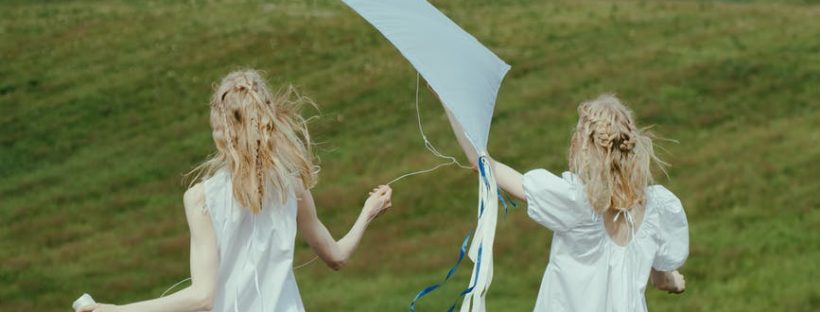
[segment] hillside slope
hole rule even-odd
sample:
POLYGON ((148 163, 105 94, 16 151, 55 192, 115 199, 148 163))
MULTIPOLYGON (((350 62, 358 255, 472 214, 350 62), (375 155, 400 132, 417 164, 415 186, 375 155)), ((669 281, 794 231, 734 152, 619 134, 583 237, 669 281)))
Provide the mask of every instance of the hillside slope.
MULTIPOLYGON (((407 62, 371 27, 338 1, 138 1, 3 1, 0 8, 0 220, 0 311, 66 311, 72 300, 87 290, 100 301, 122 302, 154 297, 187 274, 188 234, 181 203, 182 175, 212 152, 207 105, 213 83, 233 68, 253 67, 266 71, 274 88, 293 83, 320 106, 304 114, 321 116, 310 124, 322 165, 321 180, 314 192, 321 217, 337 237, 353 222, 369 188, 406 172, 431 167, 437 161, 425 151, 416 129, 413 105, 415 73, 407 62)), ((691 225, 691 256, 684 268, 688 290, 678 297, 651 290, 646 293, 650 309, 658 311, 817 311, 820 307, 819 269, 820 187, 820 6, 793 2, 778 3, 647 2, 454 0, 432 2, 513 66, 501 90, 490 138, 490 152, 521 170, 540 167, 562 172, 577 103, 606 92, 617 93, 655 133, 680 143, 661 142, 671 173, 657 180, 682 197, 691 225)), ((318 263, 297 271, 301 293, 309 311, 404 311, 417 291, 440 280, 455 259, 461 238, 474 226, 475 174, 451 167, 396 183, 393 211, 374 223, 348 268, 335 273, 318 263)), ((524 203, 499 220, 494 281, 487 300, 491 311, 531 311, 547 261, 550 233, 527 218, 524 203)), ((459 154, 439 104, 424 92, 421 111, 429 137, 446 153, 459 154)), ((454 280, 420 302, 419 311, 439 311, 452 303, 469 278, 469 265, 463 263, 454 280)), ((296 258, 299 263, 314 256, 300 239, 296 258)))

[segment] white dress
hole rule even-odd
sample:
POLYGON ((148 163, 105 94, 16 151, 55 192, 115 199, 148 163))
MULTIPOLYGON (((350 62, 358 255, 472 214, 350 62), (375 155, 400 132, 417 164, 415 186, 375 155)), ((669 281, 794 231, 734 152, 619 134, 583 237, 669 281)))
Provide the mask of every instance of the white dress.
POLYGON ((219 312, 228 311, 239 312, 274 311, 279 312, 304 311, 292 267, 296 229, 297 205, 295 195, 292 190, 284 205, 272 200, 265 202, 261 211, 255 215, 238 203, 233 197, 230 174, 224 169, 219 171, 205 181, 205 203, 211 218, 216 237, 219 259, 218 278, 212 311, 219 312))
POLYGON ((549 262, 545 271, 534 311, 581 311, 585 312, 604 311, 647 311, 644 294, 651 268, 661 271, 673 271, 682 265, 688 256, 688 225, 680 200, 663 186, 648 186, 645 215, 641 224, 635 224, 632 239, 624 246, 617 245, 610 238, 605 229, 602 217, 596 215, 587 201, 583 185, 576 175, 565 171, 561 178, 541 168, 525 173, 523 180, 523 186, 528 205, 528 215, 534 220, 554 232, 550 250, 549 262))

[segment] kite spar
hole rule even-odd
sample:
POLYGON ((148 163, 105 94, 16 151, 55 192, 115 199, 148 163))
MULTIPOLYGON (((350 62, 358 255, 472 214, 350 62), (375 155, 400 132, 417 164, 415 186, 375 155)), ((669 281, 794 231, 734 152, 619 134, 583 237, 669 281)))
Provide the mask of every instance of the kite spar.
POLYGON ((493 270, 493 244, 498 213, 498 195, 497 186, 487 156, 486 149, 490 125, 498 89, 510 66, 425 0, 342 0, 350 7, 382 33, 415 68, 437 94, 444 105, 463 128, 466 136, 475 149, 478 156, 479 180, 479 197, 477 226, 467 255, 474 263, 470 285, 463 291, 464 299, 460 311, 486 311, 484 297, 491 283, 493 270))

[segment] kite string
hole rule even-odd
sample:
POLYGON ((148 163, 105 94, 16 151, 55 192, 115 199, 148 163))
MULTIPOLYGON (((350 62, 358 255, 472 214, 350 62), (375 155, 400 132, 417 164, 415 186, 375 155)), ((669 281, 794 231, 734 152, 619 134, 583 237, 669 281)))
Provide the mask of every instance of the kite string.
MULTIPOLYGON (((165 297, 166 294, 170 291, 178 286, 183 283, 191 280, 190 276, 187 278, 182 280, 173 285, 164 291, 160 296, 160 298, 165 297)), ((316 256, 312 258, 312 259, 293 268, 294 271, 302 268, 311 264, 317 260, 319 256, 316 256)))
POLYGON ((447 163, 442 163, 435 166, 434 167, 423 170, 416 171, 405 174, 394 179, 387 183, 387 185, 390 185, 395 182, 410 176, 427 173, 434 171, 444 166, 449 166, 455 164, 452 162, 445 162, 447 163))
POLYGON ((164 291, 161 295, 160 298, 164 297, 167 293, 181 284, 187 281, 191 280, 190 276, 189 278, 187 278, 178 282, 164 291))
MULTIPOLYGON (((415 98, 415 107, 417 118, 417 123, 420 134, 424 142, 425 148, 429 151, 436 157, 437 157, 449 160, 448 162, 442 163, 430 168, 422 170, 406 173, 388 182, 387 185, 391 185, 395 182, 414 175, 429 173, 445 166, 454 165, 466 169, 471 169, 473 168, 462 164, 454 157, 445 155, 439 151, 437 149, 429 140, 425 134, 424 131, 420 113, 419 105, 420 75, 417 71, 415 98)), ((294 270, 298 270, 311 264, 317 260, 319 256, 316 256, 310 260, 295 267, 294 270)))
POLYGON ((450 160, 452 164, 455 164, 460 167, 464 169, 472 169, 472 167, 461 164, 455 157, 451 156, 445 155, 439 151, 437 149, 428 139, 424 132, 420 114, 419 103, 420 78, 420 74, 417 72, 415 99, 415 108, 416 110, 418 127, 420 134, 424 140, 425 148, 429 150, 434 156, 445 159, 450 160))
POLYGON ((432 172, 442 167, 452 165, 456 165, 461 168, 466 169, 472 169, 472 167, 461 164, 455 157, 446 155, 440 152, 429 140, 424 132, 423 124, 422 124, 419 106, 420 74, 417 72, 416 82, 415 103, 415 107, 419 132, 424 142, 425 148, 429 151, 436 157, 448 160, 449 162, 441 163, 431 168, 407 173, 396 178, 387 183, 387 185, 391 185, 393 183, 410 176, 432 172))
POLYGON ((294 271, 302 268, 311 264, 318 259, 318 256, 314 256, 312 259, 293 268, 294 271))
MULTIPOLYGON (((452 165, 456 165, 461 168, 473 170, 472 167, 461 164, 455 157, 446 155, 440 152, 429 140, 424 132, 423 124, 422 124, 419 106, 420 74, 417 73, 416 81, 415 102, 415 107, 417 118, 417 123, 420 134, 424 142, 425 148, 429 151, 436 157, 448 160, 448 162, 442 163, 430 168, 422 170, 406 173, 388 182, 387 185, 390 185, 407 177, 432 172, 442 167, 452 165)), ((310 265, 318 259, 318 255, 311 259, 293 268, 294 271, 310 265)), ((180 284, 191 279, 189 278, 172 286, 161 295, 162 298, 166 293, 180 284)))

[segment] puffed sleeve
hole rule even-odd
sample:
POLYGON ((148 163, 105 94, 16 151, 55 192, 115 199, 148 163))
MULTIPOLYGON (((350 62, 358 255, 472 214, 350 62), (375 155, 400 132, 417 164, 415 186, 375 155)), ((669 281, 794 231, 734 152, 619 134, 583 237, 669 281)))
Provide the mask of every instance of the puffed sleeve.
POLYGON ((687 219, 681 202, 672 192, 661 186, 655 186, 655 193, 656 199, 659 206, 659 230, 660 245, 653 262, 653 268, 659 271, 672 271, 676 270, 683 265, 689 254, 689 232, 687 219))
POLYGON ((582 185, 577 181, 577 177, 568 172, 563 173, 563 177, 559 177, 543 169, 536 169, 528 172, 524 175, 522 183, 528 206, 528 214, 533 220, 555 232, 561 232, 569 230, 582 221, 592 218, 592 210, 584 204, 582 185))

